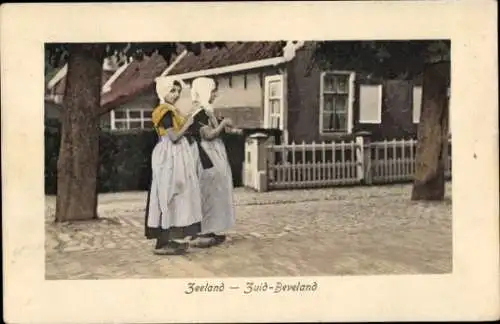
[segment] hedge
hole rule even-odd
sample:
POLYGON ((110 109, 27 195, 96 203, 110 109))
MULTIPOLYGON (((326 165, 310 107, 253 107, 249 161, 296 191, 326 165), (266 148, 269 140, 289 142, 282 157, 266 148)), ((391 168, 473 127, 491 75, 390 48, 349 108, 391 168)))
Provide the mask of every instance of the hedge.
MULTIPOLYGON (((136 132, 112 132, 102 130, 100 136, 100 152, 98 182, 98 193, 129 191, 144 191, 149 188, 151 173, 151 153, 156 142, 156 136, 152 130, 147 130, 136 132)), ((60 125, 46 124, 45 131, 45 194, 56 194, 57 188, 57 162, 60 144, 60 125)), ((223 139, 227 150, 233 175, 234 187, 241 186, 242 182, 242 164, 244 160, 244 136, 225 133, 223 139)))

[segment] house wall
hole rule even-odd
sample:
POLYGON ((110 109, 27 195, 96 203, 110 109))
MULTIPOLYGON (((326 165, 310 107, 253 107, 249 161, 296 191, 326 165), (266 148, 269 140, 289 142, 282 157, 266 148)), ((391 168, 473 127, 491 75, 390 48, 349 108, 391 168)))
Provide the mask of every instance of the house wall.
POLYGON ((215 108, 214 111, 215 115, 219 118, 230 118, 235 126, 239 128, 258 128, 262 127, 262 114, 261 107, 235 107, 230 109, 224 108, 215 108))
MULTIPOLYGON (((245 83, 245 73, 238 73, 223 75, 215 77, 218 82, 218 96, 214 104, 214 108, 223 109, 238 107, 261 107, 263 94, 261 85, 260 74, 256 72, 246 74, 246 86, 245 83)), ((183 107, 191 105, 191 97, 189 89, 184 89, 177 104, 179 107, 183 107)), ((186 83, 190 84, 193 80, 188 80, 186 83)))
POLYGON ((258 73, 250 73, 246 75, 241 73, 239 74, 235 74, 217 77, 217 80, 219 84, 219 94, 215 104, 215 108, 249 107, 260 107, 262 102, 261 99, 262 94, 261 77, 258 73), (246 78, 246 86, 245 83, 245 76, 246 78))
POLYGON ((306 42, 304 46, 296 52, 296 58, 287 64, 288 79, 287 94, 288 104, 288 122, 289 142, 299 142, 326 141, 338 139, 338 135, 327 134, 321 135, 319 127, 320 109, 320 81, 322 71, 330 70, 351 71, 355 72, 352 133, 367 131, 371 133, 372 140, 416 138, 418 123, 413 123, 413 87, 421 84, 421 77, 407 80, 403 79, 389 79, 383 75, 377 76, 370 72, 357 70, 342 62, 345 58, 335 60, 327 69, 321 68, 319 64, 311 62, 316 46, 314 42, 306 42), (362 85, 382 85, 382 92, 381 123, 360 122, 360 89, 362 85))
MULTIPOLYGON (((215 114, 219 117, 227 117, 231 118, 237 127, 245 128, 262 127, 263 123, 264 97, 264 78, 269 75, 279 74, 279 69, 275 67, 268 68, 258 69, 251 71, 221 75, 213 77, 218 81, 219 87, 218 96, 214 104, 214 108, 215 114)), ((115 109, 115 111, 130 108, 152 109, 158 102, 156 91, 153 87, 152 89, 115 109)), ((176 104, 179 110, 185 112, 190 111, 192 104, 190 88, 191 80, 182 80, 189 86, 181 91, 181 96, 176 104)), ((110 125, 110 115, 103 117, 105 124, 110 125)))
MULTIPOLYGON (((118 107, 114 109, 114 113, 117 118, 122 118, 123 113, 122 115, 115 114, 118 112, 123 111, 129 109, 142 109, 152 111, 154 107, 158 104, 158 100, 155 89, 150 89, 142 94, 134 97, 134 98, 122 104, 118 107)), ((112 121, 110 113, 103 117, 101 124, 104 129, 110 129, 112 121)), ((150 121, 151 114, 149 112, 145 117, 150 121)), ((148 123, 150 124, 144 125, 145 128, 150 129, 152 124, 148 123)))
POLYGON ((413 123, 413 81, 409 80, 385 80, 382 78, 371 77, 365 73, 357 73, 355 85, 355 100, 353 106, 353 115, 354 119, 353 132, 365 131, 370 132, 372 141, 399 139, 406 138, 404 139, 416 138, 418 124, 413 123), (360 86, 365 84, 371 84, 382 85, 382 98, 381 123, 364 123, 360 122, 360 86))
POLYGON ((131 100, 121 105, 117 108, 114 110, 131 109, 150 109, 152 110, 158 102, 157 103, 158 98, 156 94, 155 90, 149 90, 143 94, 135 97, 131 100))
MULTIPOLYGON (((218 83, 218 95, 213 105, 216 115, 220 117, 227 117, 231 118, 237 127, 263 127, 264 105, 264 89, 263 87, 265 76, 279 74, 279 69, 275 67, 266 68, 249 71, 214 76, 218 83)), ((181 111, 185 111, 189 110, 192 104, 190 89, 183 89, 180 99, 176 104, 181 111)), ((189 85, 193 80, 183 80, 189 85)))

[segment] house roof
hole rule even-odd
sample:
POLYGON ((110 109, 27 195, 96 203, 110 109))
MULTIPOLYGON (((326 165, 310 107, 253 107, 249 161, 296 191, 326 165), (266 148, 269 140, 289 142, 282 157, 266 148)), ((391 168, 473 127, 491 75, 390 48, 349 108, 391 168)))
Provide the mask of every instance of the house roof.
MULTIPOLYGON (((215 47, 211 49, 203 48, 202 52, 197 56, 192 53, 188 53, 176 64, 172 68, 168 74, 172 75, 227 66, 278 57, 282 47, 279 42, 228 42, 225 48, 219 49, 215 47)), ((111 87, 111 91, 104 93, 101 99, 101 105, 106 106, 110 105, 117 106, 129 100, 133 97, 153 88, 155 84, 155 79, 161 75, 169 66, 169 65, 160 54, 154 54, 150 57, 145 57, 143 61, 133 61, 113 83, 111 87)))
POLYGON ((155 83, 155 78, 159 76, 168 66, 168 64, 162 56, 156 53, 149 57, 144 57, 144 59, 140 61, 132 61, 127 67, 113 83, 111 86, 111 91, 104 93, 101 97, 101 106, 113 105, 114 106, 119 105, 127 101, 133 97, 145 91, 154 87, 155 83))
POLYGON ((192 53, 188 53, 170 72, 169 75, 175 75, 204 70, 246 63, 261 60, 273 58, 280 56, 282 47, 279 42, 228 42, 224 48, 220 48, 215 47, 210 49, 204 48, 198 57, 192 53))
MULTIPOLYGON (((278 42, 228 42, 225 48, 219 49, 215 47, 211 49, 204 48, 198 57, 191 52, 186 55, 169 71, 168 75, 176 75, 190 72, 230 66, 279 57, 281 55, 282 45, 278 42)), ((101 99, 101 106, 116 107, 126 102, 132 98, 150 89, 154 88, 156 78, 162 74, 169 66, 169 65, 161 55, 155 53, 150 57, 146 57, 140 61, 132 61, 111 85, 111 90, 102 94, 101 99)), ((56 86, 56 94, 63 94, 66 81, 65 76, 56 86)), ((103 75, 103 86, 113 74, 105 71, 103 75)))

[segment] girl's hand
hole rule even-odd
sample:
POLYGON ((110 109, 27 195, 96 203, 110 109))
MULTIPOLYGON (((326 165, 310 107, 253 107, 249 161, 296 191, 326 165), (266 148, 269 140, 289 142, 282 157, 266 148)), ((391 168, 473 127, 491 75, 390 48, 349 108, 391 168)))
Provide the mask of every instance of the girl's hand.
POLYGON ((229 127, 231 128, 233 127, 233 123, 231 119, 227 118, 224 118, 222 122, 225 127, 229 127))
POLYGON ((238 128, 232 128, 226 127, 225 130, 226 133, 235 134, 239 135, 243 134, 243 130, 238 128))
POLYGON ((243 129, 237 128, 234 129, 234 130, 236 134, 241 135, 243 135, 243 129))

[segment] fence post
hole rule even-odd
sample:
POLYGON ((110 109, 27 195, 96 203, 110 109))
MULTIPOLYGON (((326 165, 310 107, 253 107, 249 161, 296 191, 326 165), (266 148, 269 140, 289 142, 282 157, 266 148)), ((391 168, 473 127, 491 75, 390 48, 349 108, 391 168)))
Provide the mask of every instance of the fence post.
POLYGON ((268 190, 267 185, 268 181, 267 176, 267 164, 268 154, 267 150, 268 138, 267 134, 257 133, 248 137, 245 150, 246 154, 245 159, 245 186, 250 187, 260 192, 264 192, 268 190))
POLYGON ((357 168, 356 172, 357 176, 358 183, 362 183, 365 177, 365 171, 364 173, 365 168, 364 153, 364 138, 361 136, 356 136, 355 140, 356 146, 355 144, 356 152, 356 164, 357 168))
POLYGON ((242 176, 243 186, 245 187, 254 188, 254 176, 257 171, 256 165, 254 161, 257 157, 257 141, 253 139, 248 137, 245 141, 244 158, 242 172, 243 172, 242 176))
POLYGON ((360 132, 355 135, 358 135, 356 139, 361 138, 362 146, 363 147, 362 152, 362 164, 363 169, 361 173, 363 174, 362 179, 363 184, 372 185, 372 179, 373 175, 372 170, 371 142, 371 133, 367 132, 360 132))

